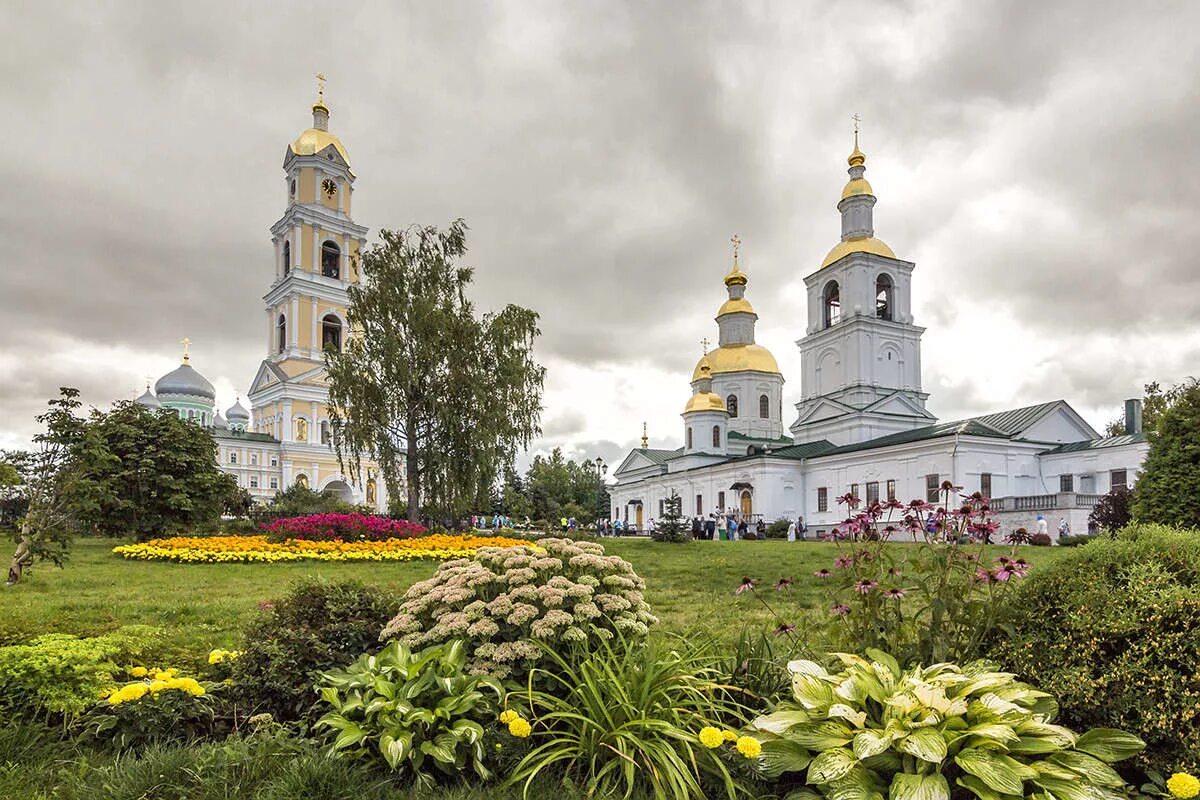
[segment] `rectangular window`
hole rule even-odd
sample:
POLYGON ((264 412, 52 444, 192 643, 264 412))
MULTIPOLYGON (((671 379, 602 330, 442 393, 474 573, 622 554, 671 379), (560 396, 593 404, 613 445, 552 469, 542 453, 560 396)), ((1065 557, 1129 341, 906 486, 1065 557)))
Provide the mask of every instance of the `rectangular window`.
POLYGON ((828 489, 825 487, 820 487, 817 491, 817 508, 819 512, 824 512, 828 510, 828 489))
POLYGON ((894 479, 886 481, 887 501, 896 501, 896 481, 894 479))
POLYGON ((274 489, 278 489, 278 478, 272 477, 269 483, 269 488, 274 489))
POLYGON ((985 472, 980 474, 980 492, 984 498, 992 498, 992 473, 985 472))
POLYGON ((718 493, 717 507, 717 511, 720 512, 725 509, 725 493, 722 491, 718 493))
POLYGON ((850 486, 849 493, 853 498, 858 499, 860 496, 859 489, 859 485, 856 483, 852 483, 850 486))
POLYGON ((930 503, 938 503, 940 499, 940 487, 939 474, 926 474, 926 500, 930 503))
POLYGON ((1060 492, 1074 492, 1074 475, 1060 475, 1060 492))
POLYGON ((702 495, 697 494, 695 500, 695 513, 697 516, 702 515, 702 495))
POLYGON ((229 451, 229 463, 235 465, 238 463, 237 452, 235 451, 229 451))
POLYGON ((258 457, 257 453, 250 453, 250 465, 258 465, 258 457))
POLYGON ((1110 478, 1111 488, 1122 487, 1127 487, 1127 471, 1123 469, 1121 470, 1112 470, 1110 473, 1110 478))
POLYGON ((279 466, 278 465, 278 461, 277 457, 272 456, 270 460, 270 466, 275 467, 279 466))
POLYGON ((249 481, 250 488, 259 488, 259 478, 252 476, 249 481))
POLYGON ((866 482, 866 502, 868 505, 878 503, 879 501, 879 482, 866 482))

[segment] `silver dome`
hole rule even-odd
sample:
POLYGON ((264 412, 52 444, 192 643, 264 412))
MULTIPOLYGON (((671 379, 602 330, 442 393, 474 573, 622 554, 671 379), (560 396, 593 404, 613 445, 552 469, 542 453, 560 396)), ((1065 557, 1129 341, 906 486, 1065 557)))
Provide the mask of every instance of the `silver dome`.
POLYGON ((155 395, 177 395, 197 397, 215 401, 215 390, 211 383, 186 362, 161 378, 155 384, 155 395))
POLYGON ((161 408, 162 406, 158 399, 150 390, 148 384, 146 390, 142 395, 137 398, 135 402, 149 409, 155 410, 161 408))
POLYGON ((212 428, 219 430, 229 430, 229 425, 223 416, 219 412, 214 415, 212 423, 212 428))
POLYGON ((226 416, 230 422, 248 422, 250 419, 250 414, 248 410, 241 405, 239 397, 235 402, 226 412, 226 416))

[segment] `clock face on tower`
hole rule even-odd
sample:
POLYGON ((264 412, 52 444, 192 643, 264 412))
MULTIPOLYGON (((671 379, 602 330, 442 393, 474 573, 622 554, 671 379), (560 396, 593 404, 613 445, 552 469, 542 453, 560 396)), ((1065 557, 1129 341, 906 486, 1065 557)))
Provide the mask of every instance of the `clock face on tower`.
POLYGON ((337 188, 336 184, 332 179, 326 178, 322 184, 322 188, 327 197, 331 198, 336 194, 337 188))

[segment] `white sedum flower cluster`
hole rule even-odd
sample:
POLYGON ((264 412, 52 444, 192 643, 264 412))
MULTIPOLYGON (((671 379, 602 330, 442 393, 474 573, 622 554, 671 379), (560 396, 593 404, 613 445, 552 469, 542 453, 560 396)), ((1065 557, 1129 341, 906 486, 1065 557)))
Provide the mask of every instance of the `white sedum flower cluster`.
POLYGON ((414 650, 458 638, 464 639, 471 659, 471 671, 503 678, 526 674, 543 655, 534 640, 587 647, 618 632, 635 639, 646 636, 649 626, 657 622, 643 596, 644 581, 622 557, 606 555, 601 544, 552 538, 539 541, 537 547, 481 548, 473 558, 444 562, 431 579, 410 586, 400 612, 381 633, 381 640, 398 639, 414 650))

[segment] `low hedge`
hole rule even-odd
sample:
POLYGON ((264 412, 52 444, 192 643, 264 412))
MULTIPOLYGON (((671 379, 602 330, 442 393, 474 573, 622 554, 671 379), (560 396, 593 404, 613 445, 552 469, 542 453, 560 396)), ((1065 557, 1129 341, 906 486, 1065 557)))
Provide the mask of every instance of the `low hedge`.
POLYGON ((990 655, 1018 676, 1060 699, 1064 724, 1074 728, 1111 727, 1137 732, 1148 744, 1137 765, 1167 773, 1200 770, 1200 676, 1196 667, 1200 644, 1200 531, 1182 531, 1156 525, 1129 526, 1115 539, 1097 539, 1038 569, 1009 598, 1000 613, 1001 627, 1007 635, 992 642, 990 655))

